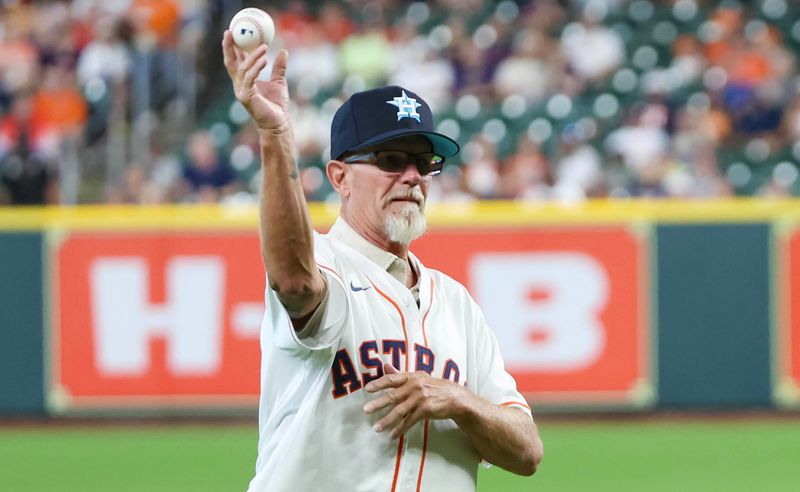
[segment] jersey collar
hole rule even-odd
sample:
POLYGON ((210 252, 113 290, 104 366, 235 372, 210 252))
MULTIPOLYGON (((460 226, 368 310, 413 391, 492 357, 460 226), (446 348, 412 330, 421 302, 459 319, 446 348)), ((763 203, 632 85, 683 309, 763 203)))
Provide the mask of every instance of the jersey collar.
MULTIPOLYGON (((355 250, 386 271, 405 286, 405 279, 407 263, 397 256, 376 246, 364 238, 349 225, 343 218, 339 217, 329 231, 329 235, 355 250)), ((420 262, 409 251, 409 261, 414 262, 417 272, 421 273, 420 262)))

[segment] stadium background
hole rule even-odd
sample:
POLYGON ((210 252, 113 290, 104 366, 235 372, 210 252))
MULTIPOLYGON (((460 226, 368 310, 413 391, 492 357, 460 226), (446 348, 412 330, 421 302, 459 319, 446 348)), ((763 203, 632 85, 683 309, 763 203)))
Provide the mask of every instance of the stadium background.
POLYGON ((499 470, 482 471, 480 490, 788 490, 796 483, 800 394, 800 208, 797 203, 800 124, 797 59, 800 42, 800 5, 780 0, 746 2, 617 0, 498 2, 457 1, 284 2, 85 0, 2 3, 0 30, 0 200, 0 270, 0 490, 227 490, 244 488, 255 460, 258 347, 254 337, 263 287, 257 244, 258 143, 241 107, 233 100, 219 54, 220 32, 242 6, 262 6, 277 19, 276 46, 290 49, 290 77, 302 174, 315 225, 324 230, 335 216, 335 201, 323 175, 331 113, 350 92, 392 82, 424 94, 438 116, 438 129, 458 139, 464 151, 435 181, 431 194, 431 233, 414 247, 426 263, 452 274, 469 286, 498 334, 510 368, 540 416, 549 457, 534 479, 515 479, 499 470))

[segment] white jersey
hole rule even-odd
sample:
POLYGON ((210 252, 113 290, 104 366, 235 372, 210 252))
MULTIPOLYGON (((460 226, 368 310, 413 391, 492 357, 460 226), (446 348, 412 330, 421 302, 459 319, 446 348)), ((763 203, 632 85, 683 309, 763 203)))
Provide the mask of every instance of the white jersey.
POLYGON ((327 276, 328 298, 320 327, 311 337, 299 339, 280 300, 270 288, 266 289, 266 310, 261 331, 262 368, 257 469, 249 488, 250 492, 299 491, 475 491, 479 456, 452 419, 421 421, 400 438, 392 440, 387 433, 377 433, 371 428, 389 409, 368 416, 361 407, 379 395, 363 391, 364 384, 381 376, 383 362, 391 363, 401 371, 421 371, 465 386, 472 392, 497 405, 514 406, 531 413, 511 376, 506 372, 495 336, 489 329, 478 306, 463 286, 440 272, 426 268, 410 254, 419 274, 419 307, 408 288, 366 256, 331 236, 314 233, 315 255, 319 268, 327 276))

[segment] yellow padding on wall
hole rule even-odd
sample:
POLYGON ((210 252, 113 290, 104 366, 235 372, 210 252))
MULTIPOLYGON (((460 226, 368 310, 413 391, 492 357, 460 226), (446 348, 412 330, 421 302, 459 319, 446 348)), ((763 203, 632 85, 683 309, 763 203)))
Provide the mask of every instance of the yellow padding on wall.
MULTIPOLYGON (((794 221, 800 220, 800 199, 776 200, 744 198, 724 200, 597 200, 576 204, 541 203, 500 201, 431 205, 428 211, 429 223, 434 226, 502 226, 623 223, 636 222, 759 222, 783 220, 794 221)), ((258 228, 258 206, 192 205, 144 206, 88 205, 67 207, 0 207, 0 230, 83 229, 116 230, 158 229, 241 229, 258 228)), ((320 227, 328 227, 338 215, 338 207, 314 202, 309 207, 314 224, 320 227)))

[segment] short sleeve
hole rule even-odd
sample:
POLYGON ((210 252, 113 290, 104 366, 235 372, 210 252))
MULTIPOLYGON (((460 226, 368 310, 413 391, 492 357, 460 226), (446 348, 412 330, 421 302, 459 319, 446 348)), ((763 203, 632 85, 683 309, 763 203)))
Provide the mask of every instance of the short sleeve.
POLYGON ((269 338, 280 347, 287 350, 315 351, 328 348, 336 344, 341 336, 349 318, 349 303, 345 286, 336 267, 336 261, 325 238, 315 233, 315 257, 319 270, 323 274, 327 287, 326 297, 313 316, 314 329, 304 329, 299 333, 294 329, 289 316, 278 296, 269 286, 268 280, 266 290, 266 313, 262 330, 269 330, 272 334, 269 338))
POLYGON ((327 270, 321 267, 320 271, 325 277, 327 285, 327 293, 325 299, 320 307, 323 312, 313 314, 315 325, 312 329, 299 334, 292 328, 291 333, 296 343, 310 350, 317 350, 329 347, 335 344, 340 337, 347 320, 348 312, 348 301, 346 291, 341 279, 334 270, 327 270))

